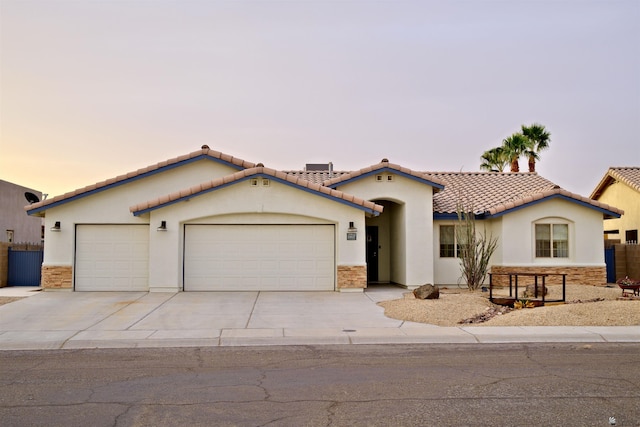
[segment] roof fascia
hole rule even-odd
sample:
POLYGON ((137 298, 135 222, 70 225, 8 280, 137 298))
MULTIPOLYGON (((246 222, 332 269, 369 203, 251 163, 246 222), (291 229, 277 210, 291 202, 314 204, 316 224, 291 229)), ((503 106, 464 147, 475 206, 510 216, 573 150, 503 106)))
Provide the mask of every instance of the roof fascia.
POLYGON ((196 194, 193 194, 186 196, 152 207, 138 211, 133 212, 133 216, 140 216, 157 209, 163 208, 170 205, 182 202, 189 199, 233 185, 255 178, 266 178, 289 186, 296 189, 308 192, 314 195, 323 197, 336 202, 344 204, 348 206, 353 207, 375 216, 379 216, 380 212, 365 207, 343 199, 337 198, 328 194, 322 193, 306 187, 299 186, 288 181, 269 174, 260 173, 253 175, 247 176, 237 180, 204 190, 196 194))
POLYGON ((598 200, 602 194, 616 179, 611 174, 611 169, 609 169, 593 191, 590 196, 591 199, 598 200))
POLYGON ((357 180, 377 174, 383 172, 390 172, 421 183, 429 185, 440 190, 444 189, 443 185, 433 182, 425 178, 421 178, 407 173, 399 170, 388 167, 384 167, 382 168, 376 169, 334 184, 327 186, 330 188, 336 189, 338 187, 357 180))
POLYGON ((569 197, 565 195, 559 194, 554 194, 549 196, 503 211, 497 213, 493 215, 487 212, 485 215, 486 218, 496 218, 521 209, 556 198, 560 198, 560 199, 586 207, 597 211, 603 213, 604 217, 616 218, 620 218, 621 215, 615 212, 599 207, 590 204, 586 202, 569 197))
MULTIPOLYGON (((459 218, 457 213, 438 213, 434 212, 433 217, 434 220, 448 220, 446 221, 454 220, 458 220, 459 218)), ((474 214, 474 219, 479 220, 489 219, 483 214, 474 214)))
POLYGON ((49 209, 55 207, 95 194, 105 190, 117 187, 144 178, 201 160, 208 160, 223 164, 238 170, 242 170, 243 167, 220 159, 203 154, 164 166, 158 168, 135 176, 118 181, 108 185, 85 192, 30 210, 26 211, 28 215, 34 215, 49 209))

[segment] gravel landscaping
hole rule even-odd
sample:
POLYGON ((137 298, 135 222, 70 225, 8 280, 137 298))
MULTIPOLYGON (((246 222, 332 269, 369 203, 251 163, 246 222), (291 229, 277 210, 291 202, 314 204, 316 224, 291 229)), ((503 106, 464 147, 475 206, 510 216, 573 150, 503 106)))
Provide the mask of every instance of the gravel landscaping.
MULTIPOLYGON (((396 319, 442 326, 460 326, 463 321, 477 316, 490 317, 487 321, 472 324, 475 326, 629 326, 640 325, 640 299, 626 300, 618 300, 622 293, 619 287, 612 287, 577 285, 566 285, 566 303, 541 307, 513 310, 503 314, 499 313, 501 307, 491 303, 488 298, 488 293, 463 289, 440 288, 440 299, 426 300, 416 299, 411 292, 405 292, 404 298, 377 303, 385 309, 385 316, 396 319)), ((561 286, 549 286, 548 299, 558 299, 561 295, 561 286)), ((505 294, 504 289, 498 292, 505 294)))

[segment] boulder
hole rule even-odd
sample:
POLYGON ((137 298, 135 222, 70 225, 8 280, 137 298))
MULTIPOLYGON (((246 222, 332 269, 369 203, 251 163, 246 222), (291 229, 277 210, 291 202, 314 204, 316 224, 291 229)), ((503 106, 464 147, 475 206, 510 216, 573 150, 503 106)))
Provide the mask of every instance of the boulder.
POLYGON ((542 297, 543 291, 545 296, 548 294, 548 289, 544 286, 541 284, 538 285, 538 292, 536 296, 535 293, 535 286, 534 284, 530 284, 528 285, 527 285, 525 290, 523 294, 523 297, 530 298, 542 297))
POLYGON ((439 290, 438 286, 436 286, 429 284, 425 284, 412 291, 416 299, 439 299, 439 290))

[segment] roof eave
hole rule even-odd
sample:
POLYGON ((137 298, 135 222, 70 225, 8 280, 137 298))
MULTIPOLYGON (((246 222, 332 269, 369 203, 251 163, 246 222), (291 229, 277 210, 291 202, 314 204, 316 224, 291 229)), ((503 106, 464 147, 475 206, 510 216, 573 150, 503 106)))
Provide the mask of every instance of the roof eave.
POLYGON ((367 177, 384 172, 390 172, 404 177, 411 180, 432 186, 435 189, 440 190, 444 189, 444 185, 432 181, 428 179, 424 178, 393 168, 386 166, 362 173, 347 179, 326 185, 328 187, 334 189, 345 184, 359 180, 363 178, 367 177))
POLYGON ((37 204, 36 208, 25 207, 26 213, 33 216, 52 208, 110 189, 144 178, 191 163, 202 160, 209 160, 223 164, 237 170, 242 170, 254 164, 229 156, 223 155, 219 158, 208 154, 210 150, 202 150, 202 153, 195 152, 184 156, 178 157, 175 162, 162 165, 163 162, 107 180, 88 186, 49 200, 45 200, 37 204), (135 173, 146 169, 150 170, 137 174, 135 173), (77 191, 79 194, 72 194, 77 191))
POLYGON ((198 192, 179 197, 147 208, 139 209, 133 206, 130 210, 134 216, 140 216, 151 212, 177 203, 183 202, 195 197, 255 178, 267 178, 297 189, 319 196, 353 207, 373 216, 379 216, 382 211, 383 207, 372 202, 373 207, 369 207, 329 194, 296 184, 280 177, 266 173, 257 173, 255 174, 247 175, 241 178, 209 188, 204 189, 198 192))
POLYGON ((497 211, 493 208, 487 211, 485 217, 488 218, 497 218, 507 214, 530 206, 556 198, 557 198, 581 205, 581 206, 601 212, 605 218, 619 218, 624 212, 620 210, 614 211, 600 206, 596 206, 588 202, 559 193, 556 193, 525 203, 514 206, 510 208, 504 209, 497 211))

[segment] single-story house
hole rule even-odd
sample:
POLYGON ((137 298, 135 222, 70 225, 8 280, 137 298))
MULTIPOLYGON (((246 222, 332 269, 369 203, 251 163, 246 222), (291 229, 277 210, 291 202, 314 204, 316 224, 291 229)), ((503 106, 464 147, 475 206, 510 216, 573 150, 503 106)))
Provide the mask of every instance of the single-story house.
POLYGON ((29 215, 45 216, 45 250, 41 283, 44 289, 66 289, 80 291, 188 291, 293 290, 360 291, 372 283, 392 283, 411 288, 430 282, 441 285, 456 284, 461 280, 454 232, 457 200, 461 197, 475 210, 477 220, 500 242, 491 262, 493 272, 534 270, 538 272, 565 272, 569 281, 580 283, 604 283, 603 218, 619 218, 621 210, 563 190, 535 173, 449 173, 413 171, 384 159, 379 163, 356 171, 334 171, 331 164, 299 171, 278 171, 224 154, 203 146, 200 150, 24 207, 29 215))
POLYGON ((605 222, 604 234, 606 239, 614 240, 618 240, 622 243, 638 244, 638 231, 640 228, 640 167, 610 167, 591 194, 591 198, 600 202, 610 204, 623 209, 625 213, 622 217, 605 222))

